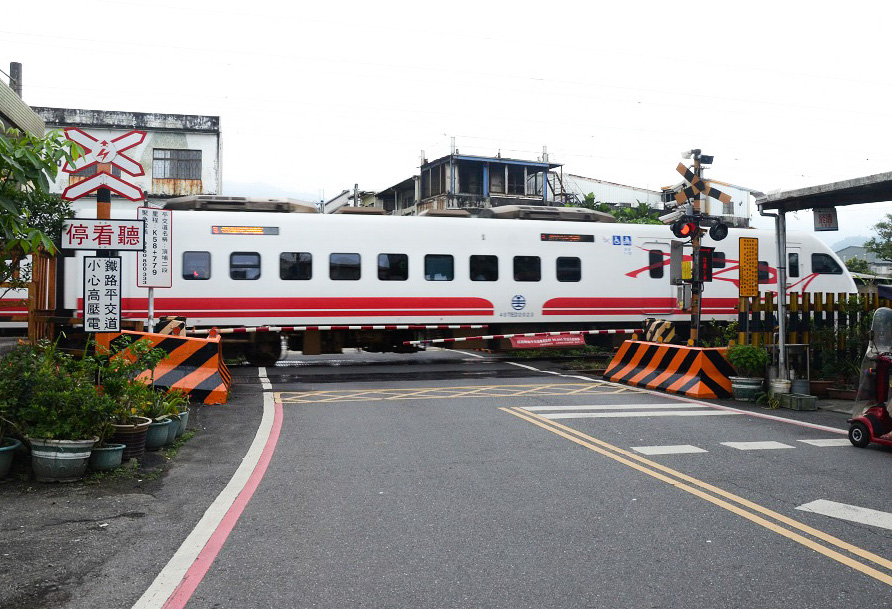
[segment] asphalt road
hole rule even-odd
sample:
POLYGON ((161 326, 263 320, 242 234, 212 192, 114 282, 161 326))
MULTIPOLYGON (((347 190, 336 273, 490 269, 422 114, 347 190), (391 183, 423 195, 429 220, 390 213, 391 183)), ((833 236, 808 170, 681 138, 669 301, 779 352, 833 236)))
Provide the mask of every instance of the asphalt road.
MULTIPOLYGON (((731 402, 696 403, 619 386, 563 370, 554 362, 515 362, 475 353, 433 351, 415 355, 352 355, 291 359, 265 371, 268 392, 281 403, 280 431, 264 475, 188 597, 185 607, 829 607, 885 604, 892 586, 892 529, 843 519, 828 506, 845 505, 890 512, 890 449, 856 449, 844 442, 844 413, 775 411, 731 402)), ((197 408, 196 434, 156 479, 66 486, 1 485, 0 607, 132 607, 233 476, 264 418, 263 387, 257 368, 237 368, 232 399, 227 406, 197 408), (84 568, 61 556, 71 549, 88 561, 84 568)))

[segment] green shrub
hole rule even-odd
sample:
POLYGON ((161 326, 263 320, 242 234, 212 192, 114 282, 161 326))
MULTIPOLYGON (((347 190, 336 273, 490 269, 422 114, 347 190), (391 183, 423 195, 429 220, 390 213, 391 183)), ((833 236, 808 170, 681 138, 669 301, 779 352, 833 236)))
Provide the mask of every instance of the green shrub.
POLYGON ((764 377, 765 373, 765 369, 769 361, 769 357, 767 352, 764 348, 751 345, 735 344, 728 348, 727 354, 727 358, 737 371, 740 376, 745 377, 764 377))
POLYGON ((99 392, 95 384, 99 362, 92 356, 75 357, 61 351, 55 343, 42 341, 34 345, 19 346, 0 361, 0 411, 7 424, 23 436, 45 439, 67 440, 86 439, 99 435, 104 424, 113 414, 115 407, 113 401, 99 392))

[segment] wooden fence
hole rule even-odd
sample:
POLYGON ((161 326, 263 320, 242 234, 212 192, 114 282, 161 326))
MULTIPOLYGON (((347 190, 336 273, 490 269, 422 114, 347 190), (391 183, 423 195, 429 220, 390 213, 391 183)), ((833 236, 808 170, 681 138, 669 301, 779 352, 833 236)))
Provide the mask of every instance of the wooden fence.
MULTIPOLYGON (((792 346, 791 357, 800 370, 810 369, 812 377, 832 377, 848 381, 858 373, 861 359, 867 347, 873 312, 880 307, 892 307, 892 301, 874 294, 822 293, 793 293, 787 294, 786 344, 792 346), (803 358, 809 359, 807 366, 803 358)), ((771 346, 778 344, 777 294, 769 293, 752 298, 740 297, 738 312, 738 343, 771 346)))

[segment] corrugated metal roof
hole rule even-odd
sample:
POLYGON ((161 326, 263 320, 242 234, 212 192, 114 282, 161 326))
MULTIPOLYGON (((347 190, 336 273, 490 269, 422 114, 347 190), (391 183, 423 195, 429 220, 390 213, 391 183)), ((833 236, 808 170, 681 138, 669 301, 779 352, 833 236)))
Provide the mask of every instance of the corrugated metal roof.
POLYGON ((35 136, 43 137, 45 128, 44 122, 37 113, 32 110, 10 87, 4 83, 0 82, 0 120, 5 126, 15 128, 35 136))

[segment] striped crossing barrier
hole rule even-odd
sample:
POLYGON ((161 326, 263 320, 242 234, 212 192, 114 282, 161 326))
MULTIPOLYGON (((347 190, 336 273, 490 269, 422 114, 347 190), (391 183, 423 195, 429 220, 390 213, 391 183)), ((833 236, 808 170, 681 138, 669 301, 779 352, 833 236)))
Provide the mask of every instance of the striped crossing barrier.
MULTIPOLYGON (((125 331, 118 335, 130 336, 134 342, 143 339, 149 340, 153 348, 160 348, 169 355, 154 368, 154 385, 161 388, 178 389, 188 394, 193 399, 201 401, 206 404, 225 404, 231 385, 231 376, 222 358, 221 339, 213 330, 207 338, 199 338, 129 331, 125 331)), ((152 375, 152 371, 146 371, 138 377, 148 381, 152 375)))
POLYGON ((731 383, 729 377, 734 375, 734 370, 724 357, 725 348, 701 348, 630 340, 625 341, 606 369, 604 377, 610 381, 683 395, 696 398, 720 398, 731 397, 731 383))

